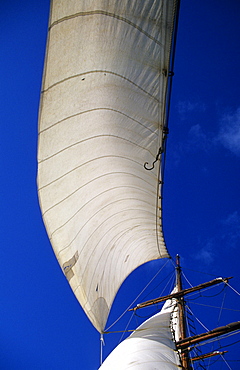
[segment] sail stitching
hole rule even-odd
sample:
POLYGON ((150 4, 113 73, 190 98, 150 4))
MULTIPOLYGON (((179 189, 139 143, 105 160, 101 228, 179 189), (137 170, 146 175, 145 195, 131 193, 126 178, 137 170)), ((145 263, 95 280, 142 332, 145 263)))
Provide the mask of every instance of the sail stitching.
MULTIPOLYGON (((74 194, 78 192, 79 190, 93 182, 98 180, 101 178, 108 176, 112 176, 114 174, 112 173, 107 173, 93 179, 89 181, 83 185, 81 186, 72 193, 70 194, 66 197, 60 201, 56 203, 45 211, 43 214, 44 215, 61 203, 72 196, 74 194)), ((148 184, 151 185, 147 181, 143 179, 139 176, 135 175, 131 173, 123 172, 117 171, 119 172, 115 172, 114 175, 119 174, 123 175, 124 174, 130 175, 135 178, 141 179, 142 180, 148 184)))
MULTIPOLYGON (((107 250, 109 245, 112 245, 114 239, 114 243, 117 243, 123 236, 127 234, 134 229, 138 229, 138 231, 138 235, 140 235, 141 231, 139 228, 143 227, 142 223, 126 230, 122 230, 112 238, 111 239, 102 251, 101 257, 104 255, 105 248, 107 250)), ((128 241, 127 239, 123 245, 121 242, 121 249, 124 250, 126 245, 127 245, 129 250, 129 246, 131 243, 132 235, 130 235, 128 239, 128 241)), ((144 235, 146 231, 150 231, 152 234, 152 222, 149 222, 150 226, 151 227, 147 227, 146 228, 147 224, 145 221, 144 225, 144 235)), ((108 263, 107 258, 105 258, 105 262, 104 266, 102 270, 103 272, 100 280, 104 280, 103 277, 105 273, 105 268, 108 263)), ((109 228, 103 236, 103 237, 107 235, 115 226, 120 224, 121 222, 120 223, 116 224, 110 229, 109 228)), ((154 213, 153 213, 149 211, 145 211, 145 213, 148 213, 154 216, 154 213)), ((139 249, 138 244, 136 248, 136 253, 139 253, 139 249)), ((89 289, 91 292, 92 280, 91 279, 91 283, 89 285, 89 289)), ((138 217, 137 220, 142 219, 146 219, 143 217, 138 217)), ((97 270, 98 263, 95 267, 94 272, 97 270)), ((131 249, 134 255, 135 250, 131 249)), ((85 244, 87 244, 87 243, 91 236, 88 239, 85 244)), ((139 237, 138 242, 142 239, 139 237)), ((96 228, 93 233, 98 230, 96 228)), ((129 220, 124 220, 123 223, 129 220)), ((83 276, 85 271, 85 269, 82 275, 83 276)), ((114 216, 114 215, 110 217, 109 218, 109 219, 114 216)), ((105 219, 102 224, 105 223, 105 219)), ((98 242, 95 249, 97 248, 98 242)), ((131 209, 129 210, 133 210, 135 209, 131 209)), ((100 260, 101 258, 99 258, 99 262, 100 260)), ((101 226, 100 224, 99 227, 101 226)))
POLYGON ((95 10, 93 11, 84 12, 80 12, 67 16, 63 17, 55 21, 49 26, 49 30, 50 30, 55 26, 65 21, 79 17, 84 16, 102 15, 111 17, 124 22, 135 28, 146 36, 157 44, 161 46, 163 46, 164 45, 153 36, 151 35, 142 28, 128 19, 119 15, 101 10, 95 10))
MULTIPOLYGON (((131 158, 121 156, 113 155, 105 155, 103 156, 99 156, 96 158, 94 158, 75 167, 71 170, 65 173, 54 180, 38 188, 39 191, 49 186, 62 179, 66 176, 72 173, 83 166, 88 164, 96 160, 110 158, 120 158, 125 160, 130 161, 142 167, 142 163, 140 163, 131 158)), ((132 173, 131 174, 132 176, 132 173)))
POLYGON ((82 114, 89 113, 95 111, 101 111, 99 110, 108 111, 112 111, 116 113, 122 114, 122 115, 139 124, 145 128, 150 131, 154 134, 157 135, 156 132, 139 121, 128 115, 122 112, 115 109, 109 108, 94 108, 92 109, 91 109, 71 115, 63 119, 58 121, 50 126, 40 131, 39 130, 39 135, 44 132, 61 123, 67 120, 82 114))
MULTIPOLYGON (((113 229, 117 226, 124 223, 130 219, 121 221, 122 220, 117 223, 109 229, 103 234, 101 238, 95 246, 95 247, 88 259, 86 263, 85 267, 81 274, 82 277, 78 284, 74 290, 74 292, 76 291, 79 286, 80 288, 83 278, 86 269, 89 264, 89 260, 93 257, 91 256, 94 255, 95 251, 102 240, 106 235, 110 233, 112 229, 113 229)), ((117 214, 121 215, 121 212, 117 212, 116 214, 112 215, 106 219, 93 231, 84 244, 82 249, 83 251, 85 247, 92 236, 104 223, 108 222, 111 218, 116 216, 117 214)), ((123 236, 129 233, 129 231, 133 229, 134 228, 132 228, 122 231, 122 230, 117 234, 115 234, 115 237, 117 237, 117 240, 123 236)), ((102 251, 101 256, 105 256, 104 255, 105 248, 106 250, 108 246, 108 245, 112 243, 112 241, 116 238, 112 238, 105 247, 102 251)), ((122 247, 123 250, 126 244, 129 244, 129 240, 131 239, 131 235, 122 247)), ((93 284, 93 280, 92 278, 89 284, 89 290, 91 290, 92 282, 93 284)), ((137 225, 133 227, 135 228, 134 229, 141 227, 143 225, 137 225)), ((151 215, 155 215, 148 211, 145 211, 145 213, 150 213, 151 215)), ((139 219, 141 219, 145 220, 145 217, 139 217, 139 219)), ((97 264, 96 266, 94 271, 98 270, 97 269, 97 264)), ((63 251, 59 252, 58 256, 61 256, 59 254, 63 251)), ((153 230, 150 228, 146 230, 153 230)), ((130 209, 134 211, 136 210, 134 209, 130 209)), ((98 259, 100 260, 101 257, 98 259)), ((106 260, 105 263, 106 265, 106 260)))
POLYGON ((152 154, 150 150, 145 148, 142 146, 132 141, 122 137, 115 135, 105 134, 107 135, 96 135, 86 139, 78 141, 77 142, 70 145, 55 153, 46 158, 43 159, 38 162, 40 164, 47 161, 48 160, 71 148, 72 148, 77 145, 84 143, 84 142, 98 138, 110 137, 122 140, 130 143, 136 146, 137 147, 147 151, 151 154, 152 154))
POLYGON ((104 191, 98 194, 92 198, 76 211, 67 221, 56 229, 55 229, 51 235, 51 238, 58 230, 67 225, 67 223, 71 221, 84 207, 88 205, 92 202, 94 201, 100 196, 112 190, 114 190, 122 188, 132 188, 137 190, 140 191, 144 192, 148 194, 150 192, 148 192, 143 189, 138 188, 135 186, 127 186, 123 185, 125 186, 120 186, 111 188, 104 191))
MULTIPOLYGON (((103 274, 104 276, 105 267, 107 264, 107 258, 105 254, 105 250, 108 250, 108 246, 113 244, 113 240, 117 242, 131 231, 138 229, 142 227, 142 225, 135 225, 135 226, 127 229, 121 230, 119 233, 114 235, 104 247, 105 248, 100 251, 102 252, 96 265, 94 270, 92 270, 93 275, 94 275, 98 268, 97 268, 99 264, 102 257, 104 257, 105 263, 104 267, 103 268, 103 274)), ((90 255, 88 260, 82 273, 82 278, 79 283, 79 287, 81 285, 85 271, 88 265, 92 255, 94 255, 95 251, 98 247, 104 237, 111 232, 111 230, 115 228, 121 224, 123 224, 129 221, 129 219, 121 221, 120 221, 113 226, 105 232, 102 236, 102 237, 95 246, 94 250, 93 250, 91 255, 90 255)), ((97 230, 105 223, 118 214, 120 215, 123 212, 117 212, 116 214, 112 215, 102 222, 92 233, 86 241, 83 247, 84 250, 88 242, 97 230)), ((126 243, 129 247, 129 243, 133 235, 129 235, 128 241, 127 239, 124 244, 121 244, 121 250, 124 250, 126 243)), ((92 278, 89 284, 89 291, 91 291, 91 287, 93 283, 93 279, 92 278)), ((152 231, 151 227, 148 229, 144 227, 144 230, 148 230, 152 231)), ((153 213, 147 211, 144 213, 149 213, 153 216, 153 213)), ((145 218, 143 217, 138 217, 138 219, 141 219, 145 220, 145 218)), ((129 210, 135 211, 135 209, 133 208, 129 210)), ((137 232, 140 234, 140 231, 137 232)))
POLYGON ((115 76, 119 77, 134 85, 134 86, 138 88, 145 93, 158 102, 160 101, 156 98, 156 97, 128 78, 124 76, 114 72, 105 70, 92 70, 94 71, 90 71, 82 73, 81 73, 71 76, 65 78, 53 84, 47 88, 41 91, 41 93, 43 93, 47 92, 54 87, 71 79, 72 79, 83 76, 88 74, 97 73, 111 74, 115 76))
MULTIPOLYGON (((67 248, 71 246, 74 241, 75 241, 82 230, 92 218, 94 218, 97 214, 110 205, 114 204, 116 202, 112 202, 112 203, 106 205, 100 209, 89 218, 79 230, 75 236, 70 242, 70 243, 63 248, 58 252, 58 256, 67 248)), ((119 211, 121 212, 117 212, 107 218, 93 231, 91 235, 93 235, 94 232, 107 221, 109 221, 112 217, 116 217, 115 216, 122 213, 124 211, 119 211)), ((145 214, 150 214, 152 217, 154 214, 152 212, 148 211, 144 211, 145 214)), ((121 222, 115 224, 113 227, 115 227, 122 222, 126 222, 126 220, 122 221, 119 221, 121 222)), ((133 211, 137 210, 133 208, 129 209, 128 208, 128 212, 132 210, 133 211)), ((138 217, 138 219, 147 219, 144 217, 138 217)), ((86 241, 82 248, 82 250, 83 250, 86 244, 86 241)), ((112 229, 108 229, 109 232, 112 229)), ((89 236, 88 240, 90 238, 89 236)), ((146 226, 146 221, 145 224, 146 226)))

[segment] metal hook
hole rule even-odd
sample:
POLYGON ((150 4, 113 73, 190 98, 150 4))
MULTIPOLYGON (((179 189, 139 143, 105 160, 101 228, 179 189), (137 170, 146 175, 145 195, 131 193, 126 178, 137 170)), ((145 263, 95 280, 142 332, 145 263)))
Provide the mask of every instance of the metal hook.
POLYGON ((154 167, 155 164, 158 160, 160 156, 163 152, 162 148, 160 147, 157 155, 155 160, 153 161, 152 166, 148 168, 147 165, 150 163, 146 162, 144 164, 144 168, 149 171, 155 168, 154 167))

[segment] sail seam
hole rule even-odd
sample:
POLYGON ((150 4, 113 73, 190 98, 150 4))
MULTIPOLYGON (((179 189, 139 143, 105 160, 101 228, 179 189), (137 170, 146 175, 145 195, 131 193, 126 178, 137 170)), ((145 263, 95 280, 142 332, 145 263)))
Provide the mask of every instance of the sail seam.
MULTIPOLYGON (((112 155, 108 155, 106 156, 100 156, 96 158, 90 160, 79 165, 75 167, 71 170, 65 173, 61 176, 50 182, 45 185, 38 187, 38 191, 40 191, 45 188, 64 178, 66 176, 72 173, 76 170, 83 166, 88 164, 96 160, 110 158, 118 158, 133 162, 134 163, 142 167, 142 163, 140 163, 136 161, 131 158, 120 156, 112 155)), ((133 173, 129 174, 132 175, 132 174, 133 173)))
POLYGON ((67 120, 78 116, 84 114, 96 111, 102 111, 100 110, 106 111, 110 111, 121 114, 122 115, 137 123, 153 133, 155 135, 159 135, 149 127, 148 127, 139 121, 124 113, 115 109, 109 108, 94 108, 92 109, 91 109, 71 115, 63 119, 58 121, 50 126, 40 131, 39 130, 39 135, 44 132, 45 132, 55 126, 67 120))
MULTIPOLYGON (((92 218, 96 216, 100 211, 107 207, 108 206, 106 206, 97 212, 89 219, 85 223, 77 233, 73 239, 71 240, 69 244, 62 248, 58 253, 57 257, 60 257, 60 255, 63 251, 71 246, 74 241, 75 241, 82 230, 92 218)), ((118 212, 112 215, 103 221, 94 231, 91 235, 92 236, 95 231, 107 221, 108 221, 113 217, 117 215, 122 213, 123 211, 119 212, 118 212)), ((115 224, 112 228, 113 228, 120 224, 121 223, 126 222, 130 219, 122 221, 121 221, 115 224)), ((145 214, 149 214, 154 217, 154 213, 150 212, 145 210, 144 212, 145 214)), ((136 209, 132 208, 134 209, 128 209, 128 213, 130 211, 136 211, 136 209)), ((87 242, 86 241, 82 247, 81 251, 83 250, 87 242)), ((138 219, 142 219, 146 220, 146 218, 144 217, 138 217, 138 219)), ((146 225, 146 223, 144 220, 144 225, 146 225)), ((152 230, 152 228, 149 228, 149 230, 152 230)), ((112 229, 108 229, 109 232, 112 229)), ((104 237, 106 234, 105 232, 104 237)), ((88 239, 89 240, 90 236, 88 239)), ((150 224, 152 224, 151 222, 150 224)))
POLYGON ((122 188, 126 188, 127 189, 132 188, 145 193, 149 194, 149 192, 145 191, 144 190, 144 189, 137 188, 136 186, 127 186, 123 185, 125 186, 112 187, 114 188, 108 189, 100 193, 92 198, 76 211, 67 221, 52 232, 51 237, 60 229, 68 224, 81 210, 92 202, 94 201, 100 196, 104 194, 105 194, 110 191, 115 190, 122 188))
POLYGON ((128 78, 124 76, 119 74, 112 71, 100 70, 91 70, 93 71, 89 71, 81 73, 71 76, 65 78, 53 84, 47 88, 45 89, 43 89, 41 93, 43 93, 47 92, 54 87, 69 80, 79 77, 89 74, 95 73, 99 73, 110 74, 121 78, 132 84, 136 87, 138 88, 145 93, 158 102, 160 101, 150 93, 134 82, 128 78))
POLYGON ((142 28, 128 19, 119 15, 101 10, 93 10, 95 11, 80 12, 63 17, 55 21, 49 26, 49 30, 50 30, 55 26, 62 22, 70 20, 78 17, 87 16, 99 15, 108 16, 124 22, 135 28, 146 36, 157 44, 161 46, 163 46, 163 44, 153 36, 151 35, 142 28))
MULTIPOLYGON (((95 268, 93 271, 93 275, 97 271, 99 263, 101 259, 104 256, 105 252, 110 244, 112 245, 114 239, 114 243, 116 243, 132 230, 136 231, 137 228, 140 235, 141 230, 138 229, 142 228, 142 225, 136 225, 133 227, 129 228, 125 230, 121 230, 118 234, 115 234, 115 237, 110 240, 105 246, 101 254, 98 262, 95 266, 95 268)), ((128 245, 128 247, 131 243, 132 236, 130 235, 127 239, 124 244, 121 244, 121 249, 125 251, 125 246, 128 245)), ((117 224, 116 224, 110 229, 106 231, 102 238, 103 239, 116 225, 120 225, 122 223, 126 222, 125 220, 121 221, 117 224)), ((83 284, 82 283, 83 277, 90 259, 91 259, 91 255, 90 255, 87 263, 85 268, 82 273, 82 278, 79 282, 79 285, 83 284)), ((109 255, 103 259, 106 261, 102 270, 103 271, 102 276, 103 277, 105 269, 107 265, 107 260, 109 255)), ((91 289, 93 282, 93 278, 89 283, 89 291, 91 291, 91 289)), ((152 228, 148 228, 146 227, 145 226, 144 231, 151 231, 152 233, 152 228)), ((92 253, 93 255, 98 246, 98 244, 102 241, 100 240, 96 246, 92 253)), ((91 237, 93 235, 90 235, 90 236, 84 245, 86 245, 91 237)), ((97 229, 92 232, 94 233, 98 230, 97 229)), ((138 250, 139 248, 137 245, 136 249, 138 250)), ((134 252, 133 248, 131 252, 134 252)), ((138 219, 142 218, 144 217, 138 217, 140 218, 138 219)), ((126 250, 126 254, 127 252, 129 250, 126 250)), ((147 210, 146 213, 148 213, 147 210)))
POLYGON ((122 140, 130 143, 136 146, 137 147, 142 149, 148 152, 152 155, 153 155, 149 149, 147 149, 140 145, 132 141, 122 137, 115 135, 111 135, 107 134, 105 135, 98 135, 87 138, 83 140, 77 141, 76 143, 72 144, 53 154, 48 157, 43 159, 38 162, 40 164, 47 161, 47 160, 51 159, 69 149, 74 147, 75 146, 86 142, 86 141, 102 138, 107 138, 111 137, 113 138, 122 140))
MULTIPOLYGON (((88 238, 84 244, 83 245, 82 249, 83 251, 85 247, 89 241, 96 231, 112 218, 123 213, 126 210, 122 210, 113 214, 107 218, 99 225, 93 230, 91 234, 89 234, 88 238)), ((114 224, 110 230, 109 227, 105 233, 95 246, 95 248, 92 253, 93 254, 98 245, 105 236, 114 228, 122 223, 126 223, 133 218, 127 218, 129 219, 119 221, 118 223, 114 224)), ((119 200, 117 201, 112 202, 105 206, 97 212, 89 219, 85 223, 82 228, 93 218, 101 211, 105 208, 106 208, 110 205, 116 204, 118 202, 122 200, 119 200)), ((132 227, 119 233, 127 234, 130 230, 137 227, 139 227, 142 225, 135 225, 132 229, 132 227)), ((146 225, 144 216, 138 217, 139 218, 134 218, 139 220, 142 219, 144 220, 144 230, 146 225)), ((154 216, 154 212, 152 212, 144 210, 144 213, 147 214, 154 216)), ((129 207, 128 212, 133 211, 135 212, 138 209, 134 208, 130 208, 129 207)), ((79 231, 72 241, 69 245, 69 247, 72 243, 77 237, 79 233, 79 231)), ((109 242, 108 244, 111 243, 114 238, 112 238, 109 242)), ((143 203, 147 203, 148 202, 142 201, 143 203)), ((153 228, 149 228, 150 231, 153 228)), ((130 199, 132 198, 127 198, 130 199)), ((86 266, 88 265, 87 263, 86 266)))
MULTIPOLYGON (((119 215, 124 211, 120 211, 115 213, 107 218, 95 229, 91 233, 86 241, 83 245, 81 251, 82 252, 85 248, 90 239, 93 235, 104 223, 109 222, 109 220, 117 215, 119 215)), ((120 221, 113 226, 104 233, 101 238, 96 245, 89 258, 88 261, 94 253, 98 246, 98 245, 107 234, 113 229, 120 224, 128 222, 130 218, 129 219, 120 221)), ((101 211, 100 209, 99 211, 90 218, 81 228, 74 238, 69 244, 59 251, 58 256, 58 258, 60 258, 60 254, 74 242, 80 233, 80 232, 84 227, 95 215, 101 211)), ((122 231, 117 234, 118 239, 120 234, 121 234, 121 236, 128 233, 132 228, 129 228, 128 230, 122 231)), ((154 213, 148 211, 144 211, 145 214, 149 214, 153 216, 154 216, 154 213)), ((145 217, 138 217, 139 220, 142 219, 144 220, 144 224, 145 225, 145 217)), ((135 207, 128 210, 129 211, 136 211, 135 207)), ((138 225, 133 228, 139 228, 142 225, 138 225)), ((108 244, 112 242, 113 238, 109 241, 109 243, 108 244)), ((82 275, 83 277, 84 273, 85 269, 84 268, 82 275)), ((152 228, 147 229, 152 231, 152 228)), ((87 267, 89 263, 86 263, 87 267)), ((108 207, 106 206, 101 209, 108 207)), ((146 230, 145 226, 144 226, 145 231, 146 230)), ((80 282, 79 287, 81 284, 80 282)), ((114 203, 116 202, 111 202, 114 203)))
MULTIPOLYGON (((97 180, 106 176, 112 175, 112 173, 106 173, 108 174, 104 174, 95 178, 81 186, 72 193, 68 195, 68 196, 64 198, 60 201, 56 203, 45 211, 43 214, 44 217, 50 210, 54 208, 58 205, 62 203, 64 201, 69 198, 74 194, 84 187, 93 182, 97 180)), ((133 175, 135 174, 124 172, 122 172, 118 171, 120 172, 115 172, 114 175, 119 174, 123 175, 124 174, 130 175, 135 178, 141 179, 142 180, 148 184, 151 185, 145 180, 144 180, 139 176, 133 175)))

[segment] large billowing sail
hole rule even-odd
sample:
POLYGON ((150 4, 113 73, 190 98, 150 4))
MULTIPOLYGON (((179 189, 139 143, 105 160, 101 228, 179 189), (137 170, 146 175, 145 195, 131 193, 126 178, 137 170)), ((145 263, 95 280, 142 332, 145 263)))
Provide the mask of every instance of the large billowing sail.
POLYGON ((125 370, 129 369, 148 370, 160 369, 171 370, 181 369, 179 357, 175 347, 174 341, 179 339, 179 334, 177 329, 178 325, 178 312, 176 299, 166 301, 166 302, 161 311, 147 320, 141 325, 125 340, 118 345, 111 353, 103 363, 99 370, 125 370))
POLYGON ((38 180, 39 196, 43 217, 49 237, 59 263, 80 303, 95 327, 102 333, 113 300, 119 287, 130 272, 147 261, 168 256, 162 232, 161 195, 161 161, 156 162, 154 170, 149 171, 144 168, 144 163, 148 162, 150 167, 163 144, 165 119, 165 108, 172 34, 175 12, 175 0, 52 0, 49 31, 39 121, 38 180))

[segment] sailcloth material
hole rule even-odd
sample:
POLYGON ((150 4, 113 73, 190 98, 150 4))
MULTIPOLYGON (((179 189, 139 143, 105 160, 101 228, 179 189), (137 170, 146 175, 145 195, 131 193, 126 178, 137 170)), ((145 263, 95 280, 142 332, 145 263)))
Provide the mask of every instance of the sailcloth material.
POLYGON ((176 333, 174 329, 176 328, 178 319, 178 312, 176 302, 175 300, 167 300, 160 313, 153 316, 137 328, 130 337, 123 341, 114 349, 98 370, 126 370, 130 369, 143 370, 153 370, 157 369, 174 370, 182 368, 180 365, 178 353, 175 349, 174 339, 178 340, 178 333, 176 333))
POLYGON ((47 231, 58 261, 76 296, 94 326, 102 333, 111 305, 118 289, 128 274, 140 265, 150 260, 168 256, 162 232, 160 161, 151 172, 144 168, 145 161, 151 165, 163 144, 164 134, 166 93, 169 69, 169 61, 175 6, 175 0, 52 0, 46 58, 39 119, 38 184, 40 204, 47 231))

